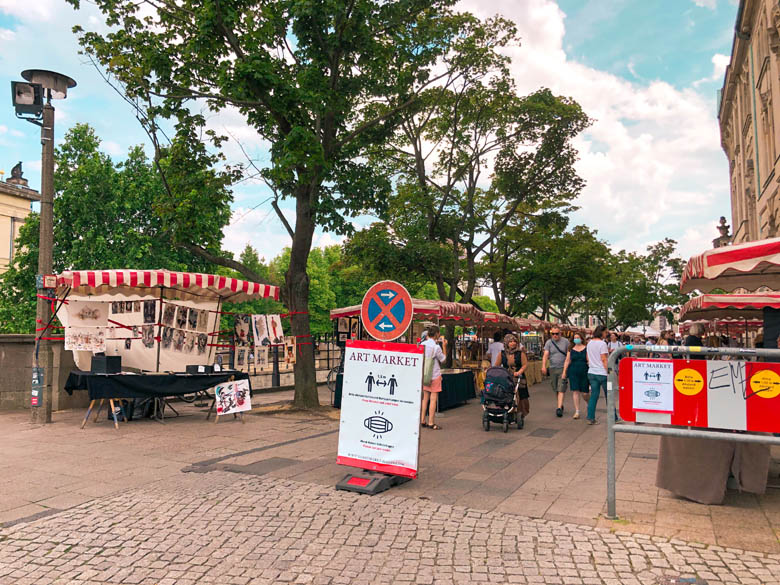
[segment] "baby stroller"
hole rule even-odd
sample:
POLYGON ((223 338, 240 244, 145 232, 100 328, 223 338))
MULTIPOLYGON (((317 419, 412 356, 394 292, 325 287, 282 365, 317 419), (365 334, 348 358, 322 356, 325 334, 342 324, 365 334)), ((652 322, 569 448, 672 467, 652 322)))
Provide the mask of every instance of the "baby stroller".
POLYGON ((497 366, 492 366, 486 372, 485 382, 482 394, 482 404, 483 410, 482 421, 484 430, 489 432, 491 421, 503 425, 503 432, 508 432, 509 426, 516 423, 519 430, 523 427, 522 420, 518 416, 515 398, 515 382, 507 369, 497 366))

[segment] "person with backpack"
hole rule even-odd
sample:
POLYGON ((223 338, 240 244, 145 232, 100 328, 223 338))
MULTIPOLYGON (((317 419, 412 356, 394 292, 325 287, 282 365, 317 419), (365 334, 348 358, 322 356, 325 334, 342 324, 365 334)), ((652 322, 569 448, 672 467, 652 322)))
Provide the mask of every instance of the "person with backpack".
POLYGON ((525 348, 520 344, 516 335, 509 333, 504 338, 504 345, 505 349, 501 352, 501 363, 502 367, 508 370, 515 380, 516 396, 516 401, 518 412, 518 429, 522 429, 524 425, 524 418, 530 413, 530 407, 528 387, 527 381, 525 377, 525 371, 528 366, 528 360, 525 348))
POLYGON ((570 345, 568 339, 561 337, 561 332, 559 326, 553 326, 550 331, 551 336, 544 345, 544 350, 542 364, 542 375, 547 375, 549 362, 550 383, 553 391, 557 393, 557 400, 556 417, 562 417, 564 409, 564 395, 568 385, 567 381, 563 377, 564 366, 569 350, 570 345))
POLYGON ((423 380, 423 392, 421 410, 421 427, 437 430, 443 428, 435 423, 435 417, 438 399, 438 395, 442 390, 442 376, 440 364, 444 362, 447 350, 447 340, 443 337, 441 347, 438 343, 440 338, 440 330, 438 326, 432 324, 428 329, 427 339, 420 345, 425 348, 425 356, 423 380), (428 414, 426 423, 426 409, 428 414))

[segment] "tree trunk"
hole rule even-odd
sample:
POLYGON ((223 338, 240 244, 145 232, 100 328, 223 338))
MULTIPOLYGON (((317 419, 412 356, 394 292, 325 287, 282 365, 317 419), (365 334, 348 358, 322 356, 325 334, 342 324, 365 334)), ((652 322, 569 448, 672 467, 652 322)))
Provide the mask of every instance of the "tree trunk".
POLYGON ((291 328, 297 347, 297 357, 294 369, 295 387, 294 406, 298 408, 314 408, 319 406, 317 387, 313 340, 310 334, 310 317, 308 312, 309 300, 309 278, 307 272, 307 263, 311 247, 314 230, 314 224, 311 213, 312 187, 308 185, 299 187, 296 197, 296 221, 291 250, 289 267, 285 276, 286 303, 291 313, 291 328))
POLYGON ((444 332, 448 345, 447 350, 447 354, 445 357, 445 362, 444 364, 445 368, 451 368, 454 366, 455 352, 455 325, 449 325, 444 328, 444 332))

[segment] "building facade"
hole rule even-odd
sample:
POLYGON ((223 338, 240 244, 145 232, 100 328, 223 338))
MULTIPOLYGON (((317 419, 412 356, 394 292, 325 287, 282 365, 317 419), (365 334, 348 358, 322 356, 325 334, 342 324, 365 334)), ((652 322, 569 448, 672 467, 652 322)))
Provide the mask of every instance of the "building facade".
POLYGON ((22 177, 21 162, 12 169, 11 177, 4 181, 0 178, 0 273, 6 271, 13 260, 15 251, 15 241, 19 234, 20 228, 31 211, 32 203, 40 200, 39 193, 27 186, 27 180, 22 177))
POLYGON ((780 160, 780 136, 777 131, 780 120, 780 6, 776 0, 740 0, 730 63, 727 68, 718 106, 722 145, 729 163, 733 243, 751 241, 780 235, 780 160))

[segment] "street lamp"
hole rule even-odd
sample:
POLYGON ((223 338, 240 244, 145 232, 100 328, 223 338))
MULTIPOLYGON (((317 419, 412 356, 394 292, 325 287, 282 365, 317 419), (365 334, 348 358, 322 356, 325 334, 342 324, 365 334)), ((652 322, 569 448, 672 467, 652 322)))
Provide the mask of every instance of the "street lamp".
POLYGON ((53 355, 45 327, 49 324, 52 317, 48 300, 40 297, 52 296, 44 292, 57 284, 51 282, 53 267, 53 210, 54 132, 55 110, 51 103, 51 99, 63 99, 67 97, 67 90, 76 86, 76 82, 68 76, 47 70, 31 69, 21 72, 22 77, 29 83, 12 82, 12 100, 17 116, 41 127, 42 161, 38 274, 36 286, 40 292, 37 301, 36 322, 41 333, 37 335, 31 386, 31 418, 33 423, 51 423, 52 402, 53 355))

